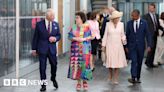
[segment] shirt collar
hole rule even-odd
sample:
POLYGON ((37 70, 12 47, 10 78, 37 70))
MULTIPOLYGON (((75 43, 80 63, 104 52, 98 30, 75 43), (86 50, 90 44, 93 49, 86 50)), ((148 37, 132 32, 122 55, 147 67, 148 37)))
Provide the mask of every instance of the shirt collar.
POLYGON ((47 25, 49 21, 45 18, 45 21, 47 25))
POLYGON ((139 19, 135 21, 140 22, 141 19, 139 18, 139 19))
POLYGON ((149 12, 149 14, 156 14, 153 12, 149 12))
POLYGON ((141 19, 142 18, 138 18, 137 20, 134 20, 135 23, 137 21, 139 23, 141 19))
POLYGON ((108 14, 107 13, 103 13, 103 17, 108 17, 108 14))

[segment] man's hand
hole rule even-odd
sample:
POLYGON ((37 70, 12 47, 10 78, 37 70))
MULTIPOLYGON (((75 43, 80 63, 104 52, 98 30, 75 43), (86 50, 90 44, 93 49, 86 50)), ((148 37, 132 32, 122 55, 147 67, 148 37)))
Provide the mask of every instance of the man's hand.
POLYGON ((50 44, 51 43, 56 42, 56 37, 50 36, 52 37, 49 37, 50 44))
POLYGON ((126 53, 128 53, 129 52, 128 48, 125 48, 126 53))
POLYGON ((101 50, 104 52, 105 52, 105 47, 103 45, 101 50))
POLYGON ((77 37, 73 39, 77 40, 75 41, 82 42, 86 40, 86 38, 83 38, 77 37))
POLYGON ((38 55, 36 51, 37 50, 32 50, 32 54, 33 56, 37 56, 38 55))
POLYGON ((149 46, 147 49, 148 54, 151 50, 151 48, 149 46))

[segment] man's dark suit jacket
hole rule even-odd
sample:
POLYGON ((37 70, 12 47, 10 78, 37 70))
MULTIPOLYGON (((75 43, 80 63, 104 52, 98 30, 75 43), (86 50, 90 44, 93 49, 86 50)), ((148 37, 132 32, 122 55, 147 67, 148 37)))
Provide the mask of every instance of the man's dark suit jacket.
POLYGON ((32 50, 36 50, 38 54, 45 54, 49 53, 49 52, 53 55, 57 53, 56 46, 56 42, 59 41, 61 37, 61 36, 58 23, 54 21, 52 23, 52 29, 51 33, 48 33, 47 28, 46 30, 45 20, 43 20, 39 22, 36 24, 36 27, 32 43, 32 50), (57 41, 52 43, 49 42, 49 37, 52 36, 56 37, 56 39, 57 41))

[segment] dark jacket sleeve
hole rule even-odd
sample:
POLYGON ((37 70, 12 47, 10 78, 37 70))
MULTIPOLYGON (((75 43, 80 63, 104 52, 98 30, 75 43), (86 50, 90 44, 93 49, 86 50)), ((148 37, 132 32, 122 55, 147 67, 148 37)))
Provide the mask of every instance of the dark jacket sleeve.
POLYGON ((38 40, 39 34, 38 30, 39 32, 38 27, 38 22, 36 25, 35 31, 33 36, 32 45, 32 50, 37 50, 38 40))
POLYGON ((57 25, 58 29, 56 35, 55 36, 57 41, 56 42, 60 40, 61 39, 60 28, 58 22, 57 25))
POLYGON ((152 37, 150 36, 152 36, 148 28, 148 25, 146 21, 145 22, 146 30, 145 28, 146 34, 146 39, 148 47, 152 47, 152 37))
POLYGON ((158 26, 159 29, 164 32, 164 28, 160 25, 159 20, 159 16, 160 15, 156 14, 157 18, 158 26))
POLYGON ((123 47, 128 48, 129 39, 130 31, 129 26, 130 20, 129 22, 127 22, 126 30, 126 34, 127 44, 123 47))

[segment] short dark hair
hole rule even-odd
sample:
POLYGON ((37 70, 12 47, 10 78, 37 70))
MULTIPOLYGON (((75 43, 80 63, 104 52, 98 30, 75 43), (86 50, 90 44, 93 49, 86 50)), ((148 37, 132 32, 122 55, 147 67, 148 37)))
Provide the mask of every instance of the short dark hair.
POLYGON ((80 16, 80 18, 81 18, 83 23, 87 22, 86 21, 86 16, 84 12, 76 12, 75 16, 76 14, 76 16, 80 16))
POLYGON ((162 20, 164 20, 164 12, 162 12, 160 17, 161 17, 162 20))
POLYGON ((155 9, 156 7, 155 3, 150 3, 149 6, 153 6, 155 9))
POLYGON ((98 11, 93 11, 91 14, 90 19, 92 20, 96 19, 96 17, 98 13, 98 11))
POLYGON ((91 13, 93 12, 88 12, 87 15, 87 20, 90 20, 91 16, 91 13))
POLYGON ((139 15, 140 15, 140 11, 138 9, 134 9, 133 12, 134 13, 138 14, 139 15))

